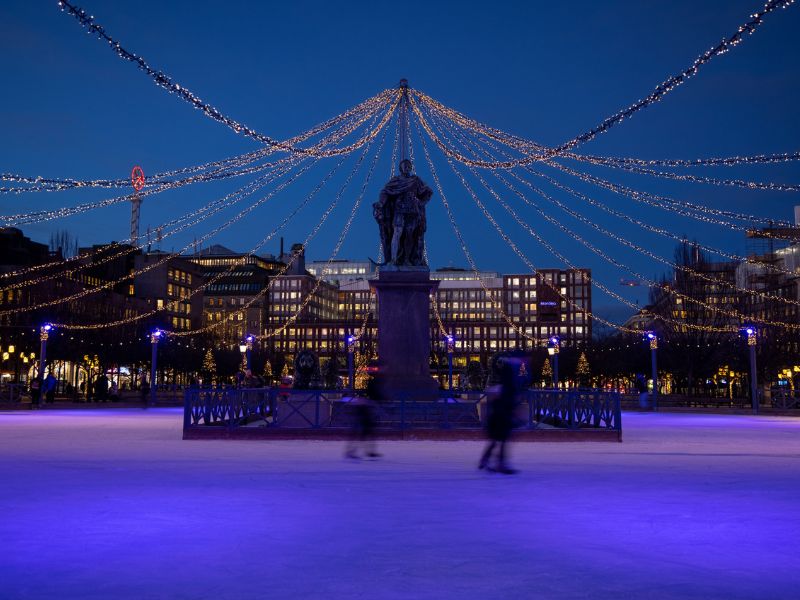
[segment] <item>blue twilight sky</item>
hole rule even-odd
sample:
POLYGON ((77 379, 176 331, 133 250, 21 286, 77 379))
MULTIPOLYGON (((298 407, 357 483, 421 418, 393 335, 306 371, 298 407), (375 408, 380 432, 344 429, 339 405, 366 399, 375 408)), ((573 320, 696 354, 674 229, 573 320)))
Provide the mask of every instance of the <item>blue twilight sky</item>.
MULTIPOLYGON (((77 0, 114 38, 232 117, 278 139, 289 137, 408 77, 410 84, 477 120, 550 146, 568 140, 643 96, 741 24, 762 5, 758 0, 631 2, 261 2, 154 1, 123 2, 77 0)), ((51 0, 6 0, 0 7, 0 67, 2 71, 0 172, 75 178, 125 178, 135 163, 150 173, 213 160, 253 150, 257 144, 212 121, 153 84, 149 78, 85 32, 51 0)), ((586 153, 653 158, 685 158, 795 151, 800 131, 800 48, 796 34, 800 25, 800 5, 772 14, 755 34, 655 105, 580 148, 586 153)), ((570 165, 643 190, 742 212, 788 220, 800 199, 796 193, 762 192, 654 179, 574 164, 570 165)), ((445 190, 480 268, 519 273, 526 269, 473 204, 438 152, 433 152, 445 190)), ((560 180, 633 216, 739 255, 748 249, 743 234, 663 212, 559 176, 560 180)), ((332 161, 309 173, 308 181, 292 187, 213 239, 238 250, 249 249, 272 228, 332 166, 332 161)), ((633 278, 594 255, 504 192, 519 214, 576 264, 592 268, 596 278, 634 302, 646 302, 646 288, 622 287, 618 281, 633 278)), ((71 229, 83 245, 127 238, 130 208, 124 204, 75 217, 23 227, 31 238, 46 242, 54 229, 71 229)), ((145 200, 142 212, 142 230, 190 211, 243 185, 241 181, 197 185, 145 200)), ((370 206, 389 170, 387 158, 381 160, 339 257, 357 259, 376 255, 377 237, 370 206)), ((431 266, 468 266, 437 195, 429 208, 428 240, 431 266)), ((550 205, 548 212, 610 255, 647 276, 656 278, 666 267, 592 231, 550 205)), ((87 191, 0 197, 0 215, 108 198, 114 191, 87 191)), ((547 189, 598 223, 668 259, 675 244, 547 189)), ((563 265, 510 218, 485 192, 480 196, 535 266, 551 267, 563 265)), ((362 182, 359 177, 307 250, 308 259, 328 258, 362 182)), ((800 183, 800 169, 795 162, 771 166, 705 169, 696 173, 720 177, 800 183)), ((281 233, 288 243, 302 240, 336 193, 330 186, 281 233)), ((595 289, 595 311, 620 321, 633 311, 595 289)), ((178 249, 211 228, 211 223, 163 241, 163 249, 178 249)), ((433 185, 416 141, 418 173, 433 185)), ((277 253, 277 236, 262 251, 277 253)))

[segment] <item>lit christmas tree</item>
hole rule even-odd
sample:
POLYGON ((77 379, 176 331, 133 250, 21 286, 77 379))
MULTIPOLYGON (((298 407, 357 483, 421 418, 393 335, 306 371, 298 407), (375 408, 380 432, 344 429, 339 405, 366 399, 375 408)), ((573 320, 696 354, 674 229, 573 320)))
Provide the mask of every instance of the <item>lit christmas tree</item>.
POLYGON ((581 352, 578 362, 576 370, 576 374, 579 381, 583 386, 586 380, 587 381, 590 375, 590 368, 588 360, 585 354, 585 352, 581 352))
POLYGON ((289 368, 288 364, 285 363, 282 370, 281 375, 282 378, 288 377, 289 375, 289 368))
POLYGON ((546 380, 552 378, 553 372, 549 358, 546 358, 542 367, 542 377, 546 380))
POLYGON ((211 383, 216 373, 217 366, 211 349, 208 349, 204 356, 202 368, 203 373, 206 375, 211 383))
POLYGON ((273 378, 273 372, 271 363, 267 358, 264 365, 264 379, 268 382, 272 382, 273 378))
POLYGON ((355 363, 354 367, 355 371, 355 389, 365 389, 369 378, 369 374, 367 368, 370 358, 366 353, 355 352, 355 363))

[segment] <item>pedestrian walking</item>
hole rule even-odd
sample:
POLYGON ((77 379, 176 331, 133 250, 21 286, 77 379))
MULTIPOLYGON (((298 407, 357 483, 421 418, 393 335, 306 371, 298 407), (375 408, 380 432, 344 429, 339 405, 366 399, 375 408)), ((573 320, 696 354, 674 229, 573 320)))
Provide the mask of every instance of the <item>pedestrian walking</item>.
POLYGON ((383 398, 382 373, 379 364, 375 363, 369 367, 371 375, 367 385, 367 392, 366 397, 355 397, 350 401, 353 408, 354 424, 353 431, 346 447, 345 454, 346 458, 360 459, 359 450, 363 450, 364 456, 371 458, 377 458, 381 456, 377 449, 375 437, 375 430, 377 425, 376 410, 376 403, 383 398))
POLYGON ((647 383, 644 376, 639 373, 636 377, 636 381, 635 383, 636 387, 639 397, 638 396, 639 407, 643 409, 649 408, 649 396, 648 392, 647 383))
POLYGON ((101 372, 101 374, 96 378, 95 385, 95 391, 97 402, 108 402, 108 397, 109 381, 105 373, 101 372))
POLYGON ((487 433, 489 440, 479 462, 478 468, 505 474, 513 474, 518 471, 509 467, 507 461, 507 444, 513 428, 513 416, 516 397, 516 370, 514 360, 509 358, 502 358, 499 371, 499 386, 495 386, 490 392, 488 403, 487 433), (498 448, 496 467, 489 464, 495 448, 498 448))
POLYGON ((370 398, 364 397, 356 397, 351 400, 351 404, 354 408, 354 426, 352 434, 346 448, 345 456, 348 458, 357 459, 361 458, 358 451, 362 450, 365 457, 372 458, 376 458, 382 456, 377 451, 375 436, 376 419, 375 418, 375 410, 373 402, 370 398))
POLYGON ((32 402, 32 406, 41 407, 42 379, 40 376, 37 376, 33 378, 30 384, 30 390, 32 402))
POLYGON ((54 403, 54 398, 58 382, 55 376, 50 372, 45 379, 42 386, 42 390, 46 402, 51 404, 54 403))
POLYGON ((139 386, 140 398, 145 407, 147 406, 148 402, 149 387, 146 376, 144 371, 141 372, 139 386))

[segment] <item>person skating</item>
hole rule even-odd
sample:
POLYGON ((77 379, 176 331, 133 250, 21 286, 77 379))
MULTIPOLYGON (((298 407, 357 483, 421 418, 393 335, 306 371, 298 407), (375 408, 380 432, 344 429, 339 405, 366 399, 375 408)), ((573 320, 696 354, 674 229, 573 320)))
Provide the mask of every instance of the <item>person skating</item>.
POLYGON ((487 421, 487 432, 489 441, 481 457, 478 468, 505 474, 515 474, 517 470, 509 467, 507 463, 506 446, 513 427, 513 416, 516 393, 515 377, 516 373, 513 362, 509 359, 501 359, 500 372, 500 385, 490 393, 489 404, 489 413, 487 421), (494 449, 499 446, 496 467, 491 467, 489 463, 494 449))

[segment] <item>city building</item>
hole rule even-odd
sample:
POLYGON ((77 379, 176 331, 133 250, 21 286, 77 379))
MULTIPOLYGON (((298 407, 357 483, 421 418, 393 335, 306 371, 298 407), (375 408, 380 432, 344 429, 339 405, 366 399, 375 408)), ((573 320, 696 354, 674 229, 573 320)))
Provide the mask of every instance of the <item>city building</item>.
POLYGON ((308 263, 307 268, 308 272, 316 278, 332 284, 341 286, 355 281, 372 279, 376 274, 375 264, 369 261, 352 261, 344 259, 338 259, 330 261, 313 261, 308 263))
MULTIPOLYGON (((186 259, 197 266, 206 284, 203 294, 202 322, 204 326, 222 323, 208 331, 221 343, 232 347, 237 346, 247 333, 260 334, 267 328, 269 297, 267 292, 270 280, 284 271, 286 265, 272 255, 264 256, 235 252, 221 245, 213 245, 186 259)), ((302 268, 302 258, 297 256, 296 263, 301 263, 295 268, 302 268)))
MULTIPOLYGON (((492 355, 499 352, 545 346, 550 336, 559 335, 563 346, 581 347, 591 341, 591 272, 587 269, 544 269, 535 274, 500 275, 494 272, 480 272, 478 277, 472 271, 449 268, 431 272, 431 277, 440 280, 438 291, 431 298, 431 329, 432 353, 445 350, 445 334, 454 336, 454 365, 464 368, 469 360, 476 360, 485 364, 492 355)), ((297 351, 306 348, 327 359, 335 355, 342 357, 347 353, 346 337, 357 336, 356 351, 369 356, 375 352, 377 338, 376 301, 367 279, 358 279, 336 286, 309 276, 278 278, 271 293, 270 324, 272 332, 264 344, 269 352, 291 358, 297 351), (315 296, 297 313, 315 287, 315 296), (296 313, 298 317, 288 324, 287 319, 296 313)))

